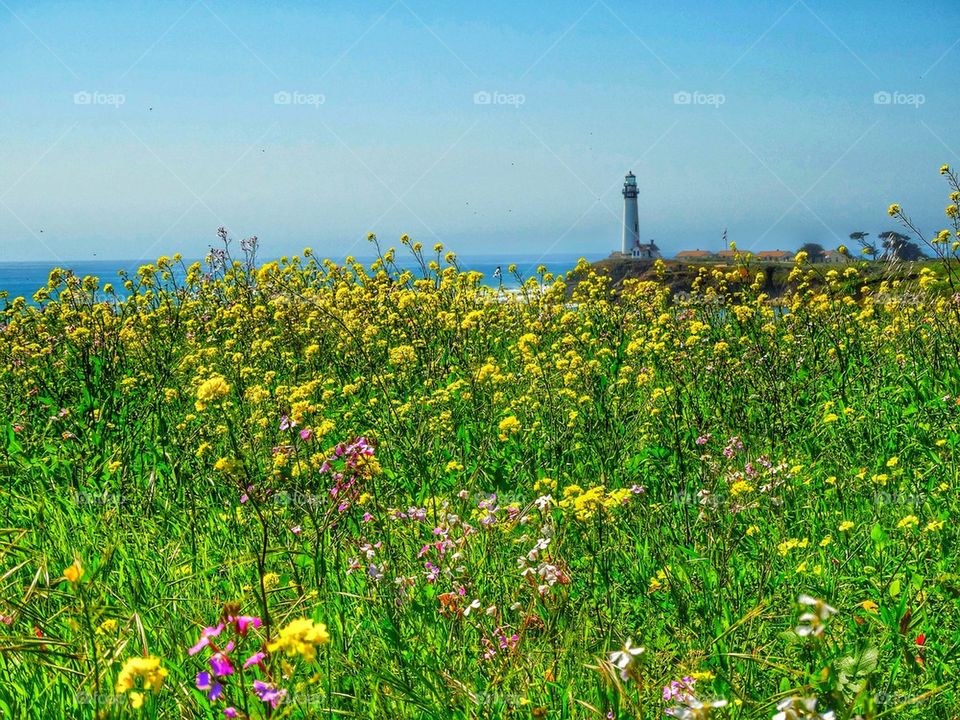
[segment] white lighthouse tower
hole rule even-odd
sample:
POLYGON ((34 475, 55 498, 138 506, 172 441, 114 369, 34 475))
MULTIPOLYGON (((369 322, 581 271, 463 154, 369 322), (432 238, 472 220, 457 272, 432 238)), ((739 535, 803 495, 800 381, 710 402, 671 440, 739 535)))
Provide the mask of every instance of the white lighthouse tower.
POLYGON ((640 244, 639 233, 638 191, 636 176, 631 171, 626 175, 623 188, 624 204, 622 245, 622 256, 638 259, 654 259, 660 257, 659 249, 653 241, 647 244, 640 244))
POLYGON ((638 190, 636 177, 631 171, 626 175, 623 188, 624 204, 622 250, 623 255, 631 255, 635 247, 639 246, 638 190))

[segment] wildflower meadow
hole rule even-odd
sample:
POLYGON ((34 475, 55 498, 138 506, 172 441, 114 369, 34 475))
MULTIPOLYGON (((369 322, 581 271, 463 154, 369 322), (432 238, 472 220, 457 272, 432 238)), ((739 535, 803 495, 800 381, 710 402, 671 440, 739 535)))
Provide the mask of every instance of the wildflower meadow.
MULTIPOLYGON (((948 228, 928 240, 937 260, 882 269, 859 259, 829 267, 795 259, 786 295, 770 297, 762 269, 745 252, 734 261, 691 268, 693 292, 680 297, 656 279, 613 283, 585 262, 562 276, 541 268, 514 292, 459 266, 454 253, 404 237, 398 252, 371 238, 374 263, 322 261, 311 253, 259 263, 255 238, 234 243, 225 232, 202 264, 165 257, 129 276, 97 279, 56 270, 32 299, 5 299, 0 324, 0 718, 760 718, 775 719, 958 718, 960 651, 960 472, 960 278, 956 174, 946 166, 948 228)), ((912 227, 905 210, 894 204, 889 214, 912 227)))

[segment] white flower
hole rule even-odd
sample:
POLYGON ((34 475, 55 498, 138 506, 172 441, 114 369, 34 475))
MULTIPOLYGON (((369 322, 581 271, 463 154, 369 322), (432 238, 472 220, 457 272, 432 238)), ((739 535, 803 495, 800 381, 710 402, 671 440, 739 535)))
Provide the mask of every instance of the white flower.
POLYGON ((622 650, 611 652, 609 656, 609 662, 620 671, 620 675, 623 680, 628 680, 629 672, 635 658, 645 652, 645 647, 632 647, 632 639, 628 639, 625 644, 622 650))
POLYGON ((550 507, 553 502, 552 496, 548 494, 537 498, 534 502, 540 511, 544 511, 550 507))
POLYGON ((718 700, 710 701, 705 703, 692 696, 687 695, 683 705, 667 709, 665 714, 683 720, 707 720, 710 716, 711 711, 716 708, 720 708, 727 705, 727 700, 718 700))
POLYGON ((822 601, 801 593, 797 601, 802 605, 813 608, 813 611, 802 614, 799 619, 800 625, 795 628, 795 632, 802 637, 821 635, 825 629, 824 622, 837 613, 836 609, 822 601))
POLYGON ((788 697, 781 701, 777 706, 778 713, 773 716, 771 720, 834 720, 834 711, 829 711, 824 713, 818 714, 816 710, 817 703, 817 699, 812 697, 808 698, 788 697))
POLYGON ((527 555, 527 560, 530 562, 536 562, 540 552, 547 549, 550 543, 550 540, 546 538, 539 538, 534 546, 527 555))
POLYGON ((470 612, 475 609, 479 609, 480 605, 479 599, 474 599, 463 611, 464 616, 469 616, 470 612))

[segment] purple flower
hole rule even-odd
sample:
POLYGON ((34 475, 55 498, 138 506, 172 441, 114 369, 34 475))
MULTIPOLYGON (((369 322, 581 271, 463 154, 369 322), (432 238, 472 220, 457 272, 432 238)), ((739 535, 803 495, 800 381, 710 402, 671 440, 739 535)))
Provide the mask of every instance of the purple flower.
POLYGON ((216 700, 222 695, 223 689, 222 685, 218 682, 212 679, 210 673, 206 672, 199 672, 196 677, 196 686, 198 690, 205 691, 209 700, 216 700))
POLYGON ((313 434, 312 430, 308 428, 304 428, 299 432, 300 438, 304 441, 308 441, 312 438, 313 434))
POLYGON ((209 662, 215 675, 221 677, 232 674, 234 671, 233 667, 228 657, 222 652, 218 652, 211 657, 209 662))
POLYGON ((289 418, 287 415, 282 415, 279 426, 280 431, 285 431, 291 429, 297 425, 297 423, 289 418))
POLYGON ((254 691, 262 702, 270 704, 274 709, 281 702, 286 693, 286 689, 278 689, 271 684, 256 679, 253 683, 254 691))
POLYGON ((231 706, 224 709, 223 713, 226 718, 236 718, 238 715, 237 710, 231 706))

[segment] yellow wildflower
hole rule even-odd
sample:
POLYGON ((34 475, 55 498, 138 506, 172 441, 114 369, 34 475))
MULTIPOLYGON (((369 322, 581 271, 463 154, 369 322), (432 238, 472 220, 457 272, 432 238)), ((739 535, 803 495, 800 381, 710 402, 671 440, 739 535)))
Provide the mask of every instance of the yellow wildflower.
POLYGON ((202 411, 209 405, 218 402, 227 396, 230 392, 230 386, 222 376, 218 375, 214 375, 202 383, 197 390, 197 399, 195 404, 197 411, 202 411))
POLYGON ((914 515, 908 515, 898 522, 897 528, 901 529, 909 527, 917 526, 919 522, 918 518, 914 515))
POLYGON ((75 560, 72 565, 71 565, 63 570, 64 576, 70 583, 75 584, 80 580, 84 572, 79 560, 75 560))
POLYGON ((325 625, 317 623, 308 618, 300 618, 292 621, 279 632, 277 639, 269 644, 268 648, 271 653, 281 650, 288 656, 299 655, 308 662, 312 662, 316 656, 316 647, 328 643, 330 638, 325 625))
POLYGON ((168 673, 165 669, 161 667, 159 658, 151 656, 148 657, 133 657, 127 660, 120 672, 116 683, 115 690, 118 694, 124 694, 130 691, 130 700, 134 708, 140 708, 143 703, 143 694, 139 692, 132 692, 136 686, 137 679, 141 680, 141 687, 145 690, 149 690, 155 693, 159 692, 168 673))

